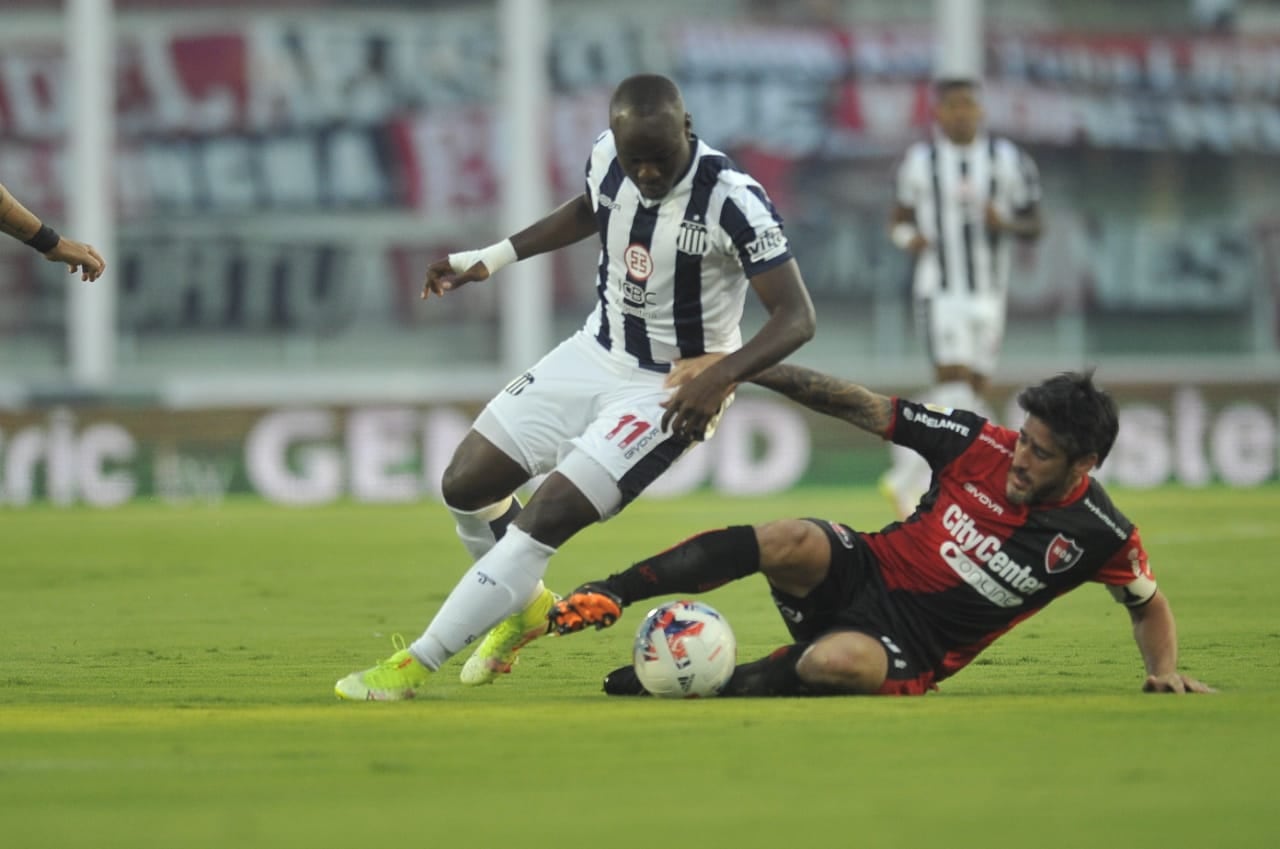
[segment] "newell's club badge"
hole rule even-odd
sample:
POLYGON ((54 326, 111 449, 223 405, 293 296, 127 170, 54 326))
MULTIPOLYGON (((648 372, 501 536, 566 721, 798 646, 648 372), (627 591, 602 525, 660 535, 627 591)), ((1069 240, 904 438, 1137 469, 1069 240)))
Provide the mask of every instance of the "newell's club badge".
POLYGON ((1050 543, 1045 554, 1045 564, 1046 570, 1050 575, 1065 571, 1075 565, 1081 558, 1084 550, 1072 540, 1059 532, 1050 543))

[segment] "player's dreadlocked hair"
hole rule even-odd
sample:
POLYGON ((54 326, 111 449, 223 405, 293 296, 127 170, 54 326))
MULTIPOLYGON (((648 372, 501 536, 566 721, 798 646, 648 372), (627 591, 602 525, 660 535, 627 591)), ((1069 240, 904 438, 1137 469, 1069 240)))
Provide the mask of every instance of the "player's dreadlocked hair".
POLYGON ((1051 430, 1071 463, 1089 454, 1096 454, 1099 467, 1109 453, 1115 441, 1119 425, 1116 405, 1110 395, 1093 384, 1093 369, 1084 373, 1065 372, 1025 389, 1018 395, 1017 400, 1023 410, 1044 422, 1051 430))

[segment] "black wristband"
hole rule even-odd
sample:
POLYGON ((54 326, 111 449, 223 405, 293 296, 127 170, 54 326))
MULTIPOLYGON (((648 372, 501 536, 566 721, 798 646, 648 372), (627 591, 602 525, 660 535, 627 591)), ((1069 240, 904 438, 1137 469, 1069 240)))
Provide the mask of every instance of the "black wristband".
POLYGON ((38 232, 32 237, 23 242, 43 254, 47 253, 55 248, 59 242, 61 238, 57 231, 47 225, 42 225, 38 232))

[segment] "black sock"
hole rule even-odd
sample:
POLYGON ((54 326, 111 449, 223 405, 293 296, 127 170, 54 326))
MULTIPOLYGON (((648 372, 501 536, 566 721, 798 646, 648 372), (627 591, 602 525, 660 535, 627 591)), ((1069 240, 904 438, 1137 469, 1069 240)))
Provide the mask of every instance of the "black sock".
POLYGON ((685 593, 702 593, 759 571, 759 547, 753 526, 734 526, 699 534, 661 553, 635 564, 623 572, 612 575, 606 581, 594 582, 621 597, 624 606, 651 597, 685 593))
POLYGON ((723 697, 797 696, 815 694, 799 678, 796 667, 801 656, 810 644, 798 643, 779 648, 763 659, 737 666, 730 680, 719 694, 723 697))

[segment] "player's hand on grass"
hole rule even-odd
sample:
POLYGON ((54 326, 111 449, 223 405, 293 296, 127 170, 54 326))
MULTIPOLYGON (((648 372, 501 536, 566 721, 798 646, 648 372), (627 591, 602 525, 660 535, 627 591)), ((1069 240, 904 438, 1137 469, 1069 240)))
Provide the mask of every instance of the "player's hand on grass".
POLYGON ((1161 675, 1148 675, 1142 688, 1144 692, 1153 693, 1213 693, 1218 691, 1194 678, 1177 673, 1169 673, 1161 675))

